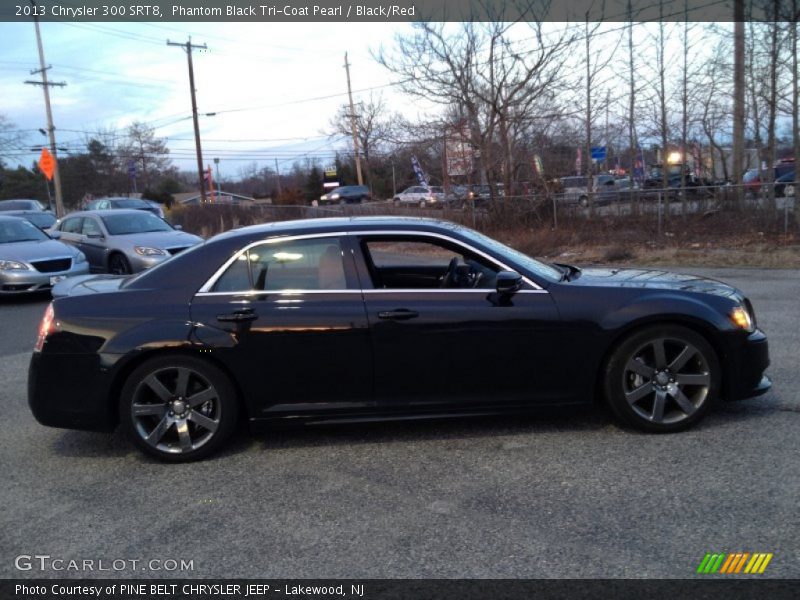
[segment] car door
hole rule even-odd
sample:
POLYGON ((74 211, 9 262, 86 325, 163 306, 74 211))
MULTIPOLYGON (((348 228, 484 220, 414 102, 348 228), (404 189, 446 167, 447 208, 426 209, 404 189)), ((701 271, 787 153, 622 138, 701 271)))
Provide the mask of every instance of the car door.
POLYGON ((75 216, 73 217, 67 217, 58 225, 57 229, 60 233, 59 240, 80 249, 81 248, 83 216, 75 216))
POLYGON ((496 292, 494 280, 498 272, 507 269, 486 254, 452 239, 430 234, 360 234, 355 249, 374 349, 376 400, 384 406, 426 405, 431 408, 453 406, 493 407, 559 400, 558 382, 553 381, 553 349, 558 329, 558 314, 549 294, 528 282, 514 295, 501 295, 496 292), (442 279, 453 261, 459 278, 449 284, 442 279))
POLYGON ((372 356, 367 319, 351 253, 339 235, 314 236, 265 240, 251 245, 230 259, 216 278, 212 278, 195 296, 191 305, 192 320, 197 324, 196 337, 231 371, 253 407, 251 413, 265 417, 279 415, 283 412, 314 414, 346 409, 352 411, 372 407, 372 356))
POLYGON ((101 224, 99 219, 93 216, 84 216, 81 228, 80 248, 86 256, 91 267, 96 270, 107 268, 108 264, 107 257, 108 252, 107 245, 107 234, 101 224))

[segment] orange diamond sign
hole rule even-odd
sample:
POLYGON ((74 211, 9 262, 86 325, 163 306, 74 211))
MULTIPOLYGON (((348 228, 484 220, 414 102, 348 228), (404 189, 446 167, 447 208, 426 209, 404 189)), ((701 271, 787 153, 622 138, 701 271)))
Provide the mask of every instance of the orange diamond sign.
POLYGON ((42 148, 41 155, 38 164, 39 168, 48 180, 52 180, 56 164, 54 158, 47 148, 42 148))

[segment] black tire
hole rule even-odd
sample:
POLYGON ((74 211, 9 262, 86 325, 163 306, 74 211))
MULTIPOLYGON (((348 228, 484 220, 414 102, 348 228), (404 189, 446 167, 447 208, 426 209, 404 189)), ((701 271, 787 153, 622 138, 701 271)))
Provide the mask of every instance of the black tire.
POLYGON ((675 325, 652 326, 633 333, 618 346, 608 362, 604 375, 603 387, 607 402, 614 413, 623 424, 648 432, 671 432, 684 430, 694 425, 706 414, 717 400, 721 383, 721 367, 715 351, 704 337, 691 329, 675 325))
POLYGON ((123 275, 133 273, 129 262, 123 254, 116 252, 109 257, 108 268, 109 273, 123 275))
POLYGON ((583 196, 579 198, 579 205, 584 208, 588 207, 589 203, 588 198, 589 197, 583 196))
POLYGON ((201 359, 189 356, 171 355, 148 360, 133 371, 124 384, 119 403, 120 426, 136 446, 144 453, 166 462, 187 462, 203 459, 218 451, 228 440, 237 427, 239 407, 235 391, 227 376, 215 366, 201 359))

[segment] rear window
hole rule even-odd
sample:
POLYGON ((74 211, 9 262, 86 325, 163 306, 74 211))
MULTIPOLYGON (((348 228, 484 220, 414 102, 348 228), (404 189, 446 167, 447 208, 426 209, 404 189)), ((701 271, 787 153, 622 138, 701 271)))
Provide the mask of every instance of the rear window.
POLYGON ((587 185, 587 179, 584 177, 569 177, 562 179, 562 185, 566 188, 585 188, 587 185))

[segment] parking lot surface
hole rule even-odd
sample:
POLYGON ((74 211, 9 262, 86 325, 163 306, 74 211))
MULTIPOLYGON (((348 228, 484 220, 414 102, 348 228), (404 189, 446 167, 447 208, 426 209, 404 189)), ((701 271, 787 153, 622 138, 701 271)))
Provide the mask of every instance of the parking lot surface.
MULTIPOLYGON (((691 577, 707 552, 767 552, 775 554, 763 577, 800 577, 800 397, 800 326, 800 271, 743 269, 681 269, 723 279, 743 289, 755 304, 759 324, 770 337, 774 389, 763 397, 722 405, 691 432, 668 435, 640 434, 618 428, 602 406, 580 412, 439 421, 336 426, 243 435, 225 451, 206 462, 166 466, 140 455, 121 436, 49 429, 35 422, 26 404, 27 362, 47 298, 1 301, 0 312, 0 404, 0 453, 3 465, 0 577, 207 577, 378 578, 691 577), (16 569, 19 555, 48 555, 53 559, 94 561, 94 570, 16 569), (100 560, 109 569, 114 561, 127 561, 121 570, 97 571, 100 560), (191 561, 191 568, 168 570, 172 561, 191 561)), ((465 360, 463 372, 449 375, 468 377, 472 366, 465 360)))

